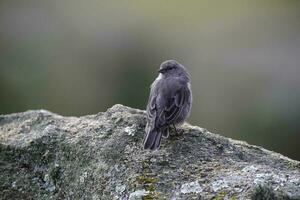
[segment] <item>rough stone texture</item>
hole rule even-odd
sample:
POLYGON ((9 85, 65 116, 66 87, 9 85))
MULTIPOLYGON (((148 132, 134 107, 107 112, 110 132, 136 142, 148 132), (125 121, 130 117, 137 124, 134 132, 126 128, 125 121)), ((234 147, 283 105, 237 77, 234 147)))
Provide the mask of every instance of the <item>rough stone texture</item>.
POLYGON ((106 112, 95 115, 80 117, 63 117, 44 110, 13 114, 0 117, 0 199, 149 199, 300 199, 300 164, 281 155, 247 143, 226 138, 209 132, 204 129, 186 124, 182 125, 183 135, 163 140, 161 148, 157 151, 151 152, 142 149, 142 142, 146 120, 144 111, 134 109, 119 105, 115 105, 106 112))

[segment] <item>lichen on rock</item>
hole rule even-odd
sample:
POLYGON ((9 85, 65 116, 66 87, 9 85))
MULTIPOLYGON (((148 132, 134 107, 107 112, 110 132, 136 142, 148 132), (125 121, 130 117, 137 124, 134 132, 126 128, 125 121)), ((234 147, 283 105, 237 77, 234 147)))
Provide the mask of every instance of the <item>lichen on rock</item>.
POLYGON ((294 161, 281 155, 247 143, 230 139, 211 133, 204 129, 186 123, 181 127, 183 134, 179 136, 173 136, 162 141, 161 149, 154 151, 148 151, 141 148, 146 120, 146 112, 116 104, 105 112, 94 115, 79 117, 65 117, 43 110, 32 111, 0 116, 0 199, 166 199, 261 199, 265 198, 290 199, 300 199, 300 165, 298 161, 294 161))

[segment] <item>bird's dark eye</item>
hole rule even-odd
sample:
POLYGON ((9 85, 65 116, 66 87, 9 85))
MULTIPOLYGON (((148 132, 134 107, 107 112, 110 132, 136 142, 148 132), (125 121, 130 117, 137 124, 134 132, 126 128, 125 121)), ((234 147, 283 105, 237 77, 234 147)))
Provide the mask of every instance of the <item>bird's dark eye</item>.
POLYGON ((166 70, 171 70, 175 68, 175 66, 169 66, 171 67, 167 67, 166 70))
POLYGON ((175 66, 168 66, 163 68, 162 68, 159 70, 157 71, 160 73, 164 73, 171 70, 175 68, 175 66))

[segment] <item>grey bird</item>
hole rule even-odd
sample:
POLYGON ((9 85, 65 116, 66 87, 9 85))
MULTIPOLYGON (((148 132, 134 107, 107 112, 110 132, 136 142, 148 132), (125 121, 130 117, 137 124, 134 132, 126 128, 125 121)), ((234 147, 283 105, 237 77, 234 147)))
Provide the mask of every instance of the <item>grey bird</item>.
POLYGON ((162 136, 166 138, 169 136, 169 130, 171 126, 176 129, 176 125, 183 123, 189 115, 191 110, 192 100, 192 94, 190 82, 190 76, 184 66, 174 60, 168 60, 160 64, 159 75, 156 79, 151 86, 150 94, 147 106, 147 124, 145 130, 144 145, 144 149, 155 150, 159 148, 161 141, 162 136))

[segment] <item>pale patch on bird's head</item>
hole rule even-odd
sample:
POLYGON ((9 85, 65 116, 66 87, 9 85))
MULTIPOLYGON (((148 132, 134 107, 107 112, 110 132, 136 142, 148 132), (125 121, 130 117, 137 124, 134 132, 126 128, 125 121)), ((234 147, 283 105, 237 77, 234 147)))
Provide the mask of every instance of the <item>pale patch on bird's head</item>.
POLYGON ((159 73, 159 75, 156 80, 161 80, 163 77, 162 73, 159 73))

